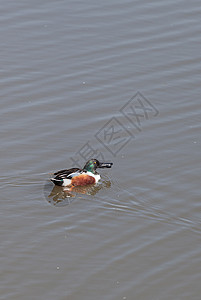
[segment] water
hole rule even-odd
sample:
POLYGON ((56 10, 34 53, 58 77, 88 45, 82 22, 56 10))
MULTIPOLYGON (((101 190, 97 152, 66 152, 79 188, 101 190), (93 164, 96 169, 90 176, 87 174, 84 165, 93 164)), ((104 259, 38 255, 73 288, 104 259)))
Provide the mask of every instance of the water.
POLYGON ((200 131, 201 109, 200 105, 201 83, 200 71, 201 63, 200 13, 201 7, 199 1, 134 1, 93 2, 45 1, 29 1, 5 2, 1 4, 0 28, 1 46, 0 67, 1 157, 1 221, 1 300, 38 299, 102 300, 131 299, 200 299, 201 258, 200 149, 200 131), (86 156, 98 156, 114 163, 112 169, 100 170, 103 179, 98 186, 87 189, 78 189, 71 195, 60 189, 54 189, 49 179, 52 172, 85 163, 86 156))

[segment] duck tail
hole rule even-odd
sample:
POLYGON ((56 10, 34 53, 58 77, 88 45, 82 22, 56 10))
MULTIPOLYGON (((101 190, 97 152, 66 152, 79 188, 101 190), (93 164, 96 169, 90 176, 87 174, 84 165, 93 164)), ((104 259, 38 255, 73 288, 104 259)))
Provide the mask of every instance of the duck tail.
POLYGON ((59 179, 51 178, 50 179, 54 184, 58 186, 62 186, 63 184, 63 180, 59 179))

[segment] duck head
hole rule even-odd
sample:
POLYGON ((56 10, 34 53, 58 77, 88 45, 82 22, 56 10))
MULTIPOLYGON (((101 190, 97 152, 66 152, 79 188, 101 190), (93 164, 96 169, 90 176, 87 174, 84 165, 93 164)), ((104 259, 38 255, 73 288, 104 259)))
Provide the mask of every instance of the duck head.
POLYGON ((84 167, 83 170, 88 171, 94 173, 95 173, 97 168, 111 168, 113 164, 114 163, 106 163, 100 162, 96 159, 92 159, 88 161, 87 162, 84 167))

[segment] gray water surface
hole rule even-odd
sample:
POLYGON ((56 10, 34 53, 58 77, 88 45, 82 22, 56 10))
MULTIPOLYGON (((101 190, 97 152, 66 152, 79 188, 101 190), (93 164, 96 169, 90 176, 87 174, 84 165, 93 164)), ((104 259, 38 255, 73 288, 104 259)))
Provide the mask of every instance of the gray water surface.
POLYGON ((33 300, 37 299, 60 300, 111 300, 124 299, 151 300, 200 299, 201 289, 201 170, 200 166, 201 126, 201 44, 200 25, 201 5, 199 1, 104 1, 31 1, 1 1, 0 28, 1 49, 0 62, 0 119, 1 153, 0 157, 1 173, 1 209, 0 226, 1 230, 0 259, 1 269, 0 292, 2 300, 33 300), (62 190, 54 189, 49 179, 52 173, 58 170, 84 164, 89 156, 98 157, 114 163, 113 168, 100 170, 102 177, 100 184, 89 189, 77 189, 72 195, 62 190))

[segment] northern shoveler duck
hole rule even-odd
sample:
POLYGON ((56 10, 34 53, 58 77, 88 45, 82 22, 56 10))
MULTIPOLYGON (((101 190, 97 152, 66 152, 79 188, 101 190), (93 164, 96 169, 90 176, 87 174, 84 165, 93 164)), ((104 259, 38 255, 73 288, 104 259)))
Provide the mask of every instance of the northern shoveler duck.
POLYGON ((90 159, 85 165, 83 169, 75 168, 73 168, 65 170, 61 170, 53 174, 56 176, 50 180, 56 185, 61 186, 72 186, 70 187, 77 186, 84 186, 90 184, 96 183, 100 180, 100 176, 98 172, 95 170, 98 168, 111 168, 113 164, 114 163, 101 163, 96 159, 90 159))

